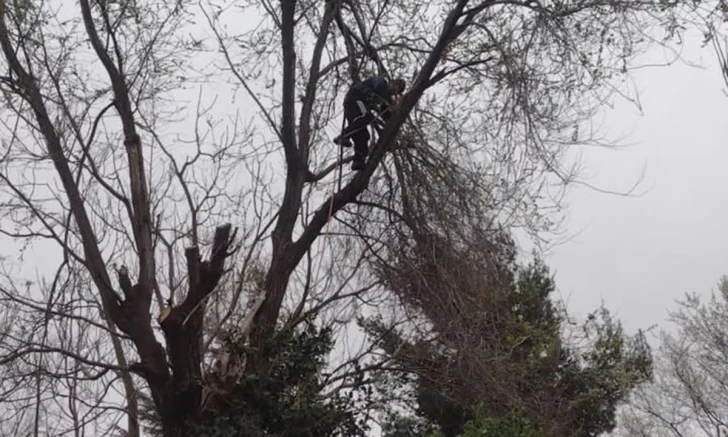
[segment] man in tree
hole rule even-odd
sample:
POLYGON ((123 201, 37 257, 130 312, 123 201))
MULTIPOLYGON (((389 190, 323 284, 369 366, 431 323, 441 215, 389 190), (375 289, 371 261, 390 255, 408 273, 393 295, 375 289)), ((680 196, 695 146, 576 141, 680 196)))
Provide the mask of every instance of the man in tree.
POLYGON ((374 119, 374 110, 386 121, 391 114, 390 110, 393 103, 393 96, 398 96, 402 94, 405 88, 405 81, 401 79, 388 80, 382 77, 372 77, 352 86, 347 93, 344 100, 344 116, 348 124, 339 136, 334 139, 335 143, 343 147, 351 147, 351 139, 353 139, 355 152, 351 170, 363 170, 368 152, 368 142, 370 138, 368 126, 374 119))

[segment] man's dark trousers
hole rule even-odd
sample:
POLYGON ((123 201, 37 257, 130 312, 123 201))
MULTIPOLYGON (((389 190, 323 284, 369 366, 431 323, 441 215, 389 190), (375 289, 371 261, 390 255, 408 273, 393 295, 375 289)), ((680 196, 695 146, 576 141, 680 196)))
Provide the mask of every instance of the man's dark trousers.
POLYGON ((354 95, 347 95, 344 101, 344 115, 347 121, 347 126, 342 132, 341 137, 346 145, 348 139, 354 142, 355 155, 354 156, 354 162, 358 164, 364 164, 369 151, 368 144, 370 137, 368 126, 373 120, 374 116, 364 103, 364 99, 354 95))

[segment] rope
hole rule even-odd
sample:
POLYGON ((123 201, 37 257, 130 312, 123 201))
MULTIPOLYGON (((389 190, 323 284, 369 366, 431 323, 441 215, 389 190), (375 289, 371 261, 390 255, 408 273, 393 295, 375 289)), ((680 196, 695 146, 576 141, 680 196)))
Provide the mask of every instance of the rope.
MULTIPOLYGON (((329 229, 333 213, 333 208, 334 196, 337 190, 337 184, 333 184, 331 189, 328 215, 324 232, 324 234, 328 234, 329 229)), ((344 147, 339 144, 339 163, 337 171, 338 173, 335 177, 338 181, 338 191, 340 191, 343 172, 343 165, 344 147)), ((316 273, 314 277, 318 277, 323 263, 323 258, 324 254, 322 253, 317 269, 316 273)), ((371 111, 374 116, 376 124, 377 123, 385 124, 380 116, 374 112, 371 111)), ((342 133, 346 123, 346 118, 343 117, 341 129, 342 133)), ((375 135, 372 135, 371 142, 375 144, 375 135)), ((330 246, 330 240, 327 240, 327 246, 330 246)), ((369 129, 369 126, 366 126, 362 129, 369 129)))
MULTIPOLYGON (((324 235, 328 234, 329 229, 333 213, 334 196, 337 190, 337 184, 333 184, 330 193, 330 198, 328 215, 324 232, 324 235)), ((343 172, 343 156, 344 154, 343 147, 339 145, 339 164, 337 167, 337 174, 334 179, 338 179, 338 190, 341 191, 341 183, 343 172)), ((321 256, 314 278, 318 278, 323 262, 324 251, 321 256)), ((342 121, 341 132, 345 127, 346 117, 342 121)), ((330 245, 330 239, 327 239, 327 243, 325 249, 328 249, 330 245)))
MULTIPOLYGON (((338 179, 338 191, 342 190, 341 189, 341 185, 343 170, 343 165, 344 151, 342 146, 339 146, 339 160, 340 166, 339 164, 338 179)), ((341 132, 343 132, 345 125, 346 121, 346 117, 342 117, 342 121, 341 132)), ((329 219, 331 218, 330 216, 329 219)))

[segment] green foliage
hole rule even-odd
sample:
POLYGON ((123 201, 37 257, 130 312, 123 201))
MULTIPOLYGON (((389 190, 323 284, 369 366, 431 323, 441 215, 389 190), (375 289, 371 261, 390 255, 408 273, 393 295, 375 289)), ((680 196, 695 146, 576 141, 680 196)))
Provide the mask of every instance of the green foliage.
POLYGON ((573 421, 577 436, 595 436, 614 429, 616 408, 629 394, 632 389, 651 378, 652 372, 652 360, 651 351, 643 334, 639 333, 633 337, 626 336, 620 323, 614 320, 605 308, 591 313, 582 329, 591 344, 591 348, 581 354, 581 360, 576 360, 573 355, 561 361, 560 385, 574 413, 573 421))
MULTIPOLYGON (((389 379, 389 391, 401 390, 409 384, 413 388, 412 409, 422 422, 397 419, 390 423, 388 437, 428 434, 427 427, 435 427, 443 437, 467 436, 530 437, 591 437, 614 429, 616 409, 634 387, 650 378, 651 372, 651 354, 643 335, 627 337, 619 323, 603 308, 591 314, 581 329, 582 337, 568 343, 561 337, 566 315, 551 299, 555 284, 546 265, 538 260, 524 268, 515 268, 512 283, 500 283, 497 289, 481 290, 480 295, 498 295, 499 299, 488 299, 495 304, 486 310, 491 314, 481 314, 482 308, 471 314, 464 310, 454 316, 465 319, 490 318, 498 322, 481 325, 477 331, 460 334, 474 338, 438 344, 424 341, 405 341, 402 336, 374 318, 363 324, 368 333, 379 340, 379 346, 398 360, 415 378, 401 378, 398 384, 389 379)), ((462 325, 474 326, 472 321, 462 325)))
POLYGON ((32 0, 9 0, 11 1, 4 0, 0 6, 0 10, 12 15, 13 19, 17 20, 18 24, 27 25, 33 27, 37 27, 37 24, 32 22, 40 19, 38 4, 32 0))
MULTIPOLYGON (((201 437, 220 437, 234 435, 244 435, 250 437, 266 436, 305 437, 363 436, 367 428, 363 420, 358 419, 352 399, 344 393, 324 396, 322 382, 319 375, 333 346, 331 329, 317 329, 311 324, 304 329, 291 333, 278 335, 269 344, 270 352, 274 358, 270 372, 263 376, 248 374, 216 408, 203 412, 202 420, 194 429, 194 435, 201 437)), ((246 347, 234 334, 225 346, 231 353, 245 353, 246 347)), ((147 423, 150 423, 149 432, 159 431, 158 422, 149 412, 150 403, 146 401, 145 406, 147 423)))
POLYGON ((532 427, 528 420, 518 414, 512 413, 502 419, 497 419, 487 418, 479 416, 474 419, 470 420, 465 424, 462 437, 542 437, 544 433, 532 427))
POLYGON ((318 375, 324 365, 333 345, 330 329, 316 330, 313 325, 309 325, 298 333, 280 335, 269 345, 274 358, 271 371, 263 376, 249 375, 232 394, 226 406, 215 412, 211 420, 197 430, 197 436, 218 437, 233 435, 303 437, 316 436, 351 436, 364 435, 364 424, 357 420, 350 399, 342 393, 326 398, 322 393, 322 383, 318 375))
POLYGON ((384 424, 382 432, 384 437, 441 437, 442 433, 437 428, 427 421, 421 418, 409 416, 405 417, 395 415, 384 424))
POLYGON ((140 424, 143 424, 144 431, 149 435, 155 437, 161 437, 163 433, 160 416, 159 415, 152 399, 145 391, 138 391, 139 411, 139 416, 140 424))
MULTIPOLYGON (((501 419, 496 419, 485 417, 481 414, 465 422, 461 433, 461 437, 543 437, 543 432, 534 428, 523 415, 512 413, 501 419)), ((384 437, 441 437, 445 434, 431 424, 421 419, 410 417, 398 417, 388 422, 383 431, 384 437)))

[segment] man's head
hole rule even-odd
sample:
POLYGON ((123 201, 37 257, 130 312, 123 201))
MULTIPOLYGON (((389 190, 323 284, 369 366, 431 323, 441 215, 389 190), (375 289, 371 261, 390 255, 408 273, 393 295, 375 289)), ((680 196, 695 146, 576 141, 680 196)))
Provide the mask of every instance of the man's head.
POLYGON ((405 89, 406 85, 405 81, 401 78, 397 78, 390 81, 389 82, 389 90, 392 95, 399 95, 403 93, 405 89))

